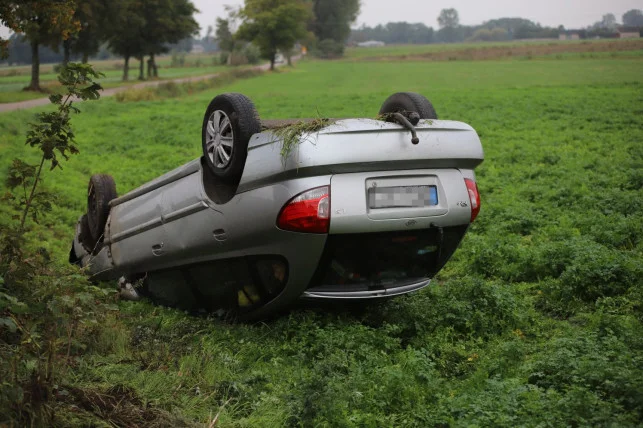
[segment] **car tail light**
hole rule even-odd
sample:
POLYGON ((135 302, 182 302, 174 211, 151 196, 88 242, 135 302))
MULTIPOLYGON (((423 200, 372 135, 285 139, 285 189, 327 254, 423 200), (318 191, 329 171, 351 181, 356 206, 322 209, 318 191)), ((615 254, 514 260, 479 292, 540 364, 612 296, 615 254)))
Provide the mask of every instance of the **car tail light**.
POLYGON ((312 233, 328 233, 330 220, 330 186, 324 186, 309 190, 298 195, 289 201, 282 209, 277 220, 277 226, 283 230, 312 233))
POLYGON ((473 222, 477 216, 480 210, 481 203, 480 196, 478 191, 476 182, 470 179, 466 178, 464 180, 467 188, 470 200, 471 210, 471 222, 473 222))

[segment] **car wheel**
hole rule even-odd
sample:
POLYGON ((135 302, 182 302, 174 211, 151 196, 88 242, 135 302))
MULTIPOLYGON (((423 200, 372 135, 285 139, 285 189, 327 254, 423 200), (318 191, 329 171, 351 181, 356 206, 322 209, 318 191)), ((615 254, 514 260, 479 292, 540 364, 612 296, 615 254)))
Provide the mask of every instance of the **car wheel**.
POLYGON ((117 197, 115 182, 113 178, 109 175, 103 174, 96 174, 91 177, 88 186, 88 200, 87 221, 90 234, 94 249, 98 247, 97 243, 102 241, 105 226, 110 209, 109 202, 117 197))
POLYGON ((80 242, 88 253, 92 253, 96 245, 97 241, 93 237, 89 227, 88 216, 86 214, 81 217, 80 222, 80 229, 78 238, 80 242))
POLYGON ((380 115, 388 113, 405 112, 417 112, 421 119, 438 119, 437 114, 430 101, 420 94, 412 92, 400 92, 392 95, 384 101, 379 112, 380 115))
POLYGON ((227 93, 216 96, 211 102, 205 112, 202 128, 202 142, 203 154, 207 164, 215 176, 228 183, 237 184, 240 180, 245 164, 248 143, 252 135, 261 131, 261 123, 256 108, 250 99, 242 94, 234 93, 227 93))

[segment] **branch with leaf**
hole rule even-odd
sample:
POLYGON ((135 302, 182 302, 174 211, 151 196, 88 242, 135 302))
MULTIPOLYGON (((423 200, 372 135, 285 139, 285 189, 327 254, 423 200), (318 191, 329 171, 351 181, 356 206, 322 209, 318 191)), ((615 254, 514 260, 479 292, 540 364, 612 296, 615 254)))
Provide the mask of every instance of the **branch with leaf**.
MULTIPOLYGON (((90 64, 69 63, 59 74, 58 80, 66 90, 65 94, 50 95, 50 100, 56 107, 55 111, 39 113, 36 122, 30 124, 30 129, 27 134, 26 144, 39 149, 41 153, 40 162, 34 166, 20 159, 14 159, 9 169, 6 184, 11 190, 2 199, 12 202, 16 212, 14 219, 20 221, 19 226, 13 230, 3 230, 3 254, 10 255, 19 253, 19 248, 6 248, 18 245, 25 230, 26 222, 29 215, 36 224, 41 214, 50 210, 52 197, 40 188, 44 166, 49 163, 49 170, 62 169, 60 158, 68 159, 70 155, 79 153, 74 141, 75 136, 70 124, 71 114, 81 112, 73 103, 79 100, 95 100, 99 98, 102 87, 94 80, 104 75, 94 70, 90 64)), ((9 260, 2 260, 3 265, 8 266, 9 260)))

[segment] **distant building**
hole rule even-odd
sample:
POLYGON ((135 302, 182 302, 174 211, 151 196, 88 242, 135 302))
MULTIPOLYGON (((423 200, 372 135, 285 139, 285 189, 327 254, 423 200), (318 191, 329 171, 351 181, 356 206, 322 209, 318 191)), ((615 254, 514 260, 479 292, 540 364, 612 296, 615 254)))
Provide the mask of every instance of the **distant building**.
POLYGON ((635 28, 629 27, 620 27, 617 32, 618 33, 618 37, 622 39, 633 38, 640 38, 641 36, 641 31, 639 28, 633 27, 635 28))
POLYGON ((368 41, 357 43, 357 46, 360 47, 378 47, 385 46, 385 43, 381 41, 369 40, 371 41, 368 41))
POLYGON ((576 32, 571 31, 567 31, 559 34, 559 40, 579 40, 580 38, 579 34, 576 32))
POLYGON ((205 50, 203 45, 199 44, 194 44, 191 49, 190 53, 195 54, 199 54, 204 53, 205 50))

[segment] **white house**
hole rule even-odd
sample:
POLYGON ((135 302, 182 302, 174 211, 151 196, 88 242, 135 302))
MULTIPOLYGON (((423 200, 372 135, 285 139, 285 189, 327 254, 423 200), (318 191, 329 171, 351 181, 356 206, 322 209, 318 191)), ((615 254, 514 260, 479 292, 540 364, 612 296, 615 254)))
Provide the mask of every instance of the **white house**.
POLYGON ((368 41, 357 43, 357 46, 360 47, 378 47, 385 46, 385 43, 381 41, 369 40, 371 41, 368 41))

